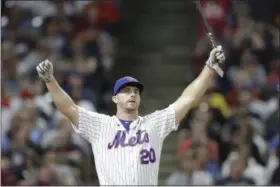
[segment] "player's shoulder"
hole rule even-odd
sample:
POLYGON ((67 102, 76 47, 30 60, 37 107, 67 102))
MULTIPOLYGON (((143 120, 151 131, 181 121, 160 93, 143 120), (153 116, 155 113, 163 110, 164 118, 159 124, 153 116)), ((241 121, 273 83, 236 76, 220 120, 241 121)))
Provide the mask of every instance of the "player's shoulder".
POLYGON ((96 117, 102 118, 106 118, 109 119, 114 117, 108 114, 106 114, 100 111, 93 110, 89 110, 83 107, 78 106, 78 109, 80 113, 84 113, 91 116, 96 117))
POLYGON ((173 105, 171 104, 167 106, 162 108, 163 109, 157 109, 150 113, 144 116, 143 115, 143 120, 152 120, 153 118, 157 118, 167 114, 169 111, 173 109, 173 105))

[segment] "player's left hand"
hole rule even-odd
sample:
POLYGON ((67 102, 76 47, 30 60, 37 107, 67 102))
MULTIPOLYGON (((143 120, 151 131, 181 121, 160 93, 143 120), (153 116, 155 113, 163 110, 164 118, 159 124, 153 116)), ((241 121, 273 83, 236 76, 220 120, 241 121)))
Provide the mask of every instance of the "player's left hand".
POLYGON ((223 63, 225 60, 225 55, 224 53, 221 45, 220 45, 216 47, 210 52, 210 54, 208 60, 206 61, 206 65, 211 68, 213 68, 213 67, 218 65, 219 64, 223 63))

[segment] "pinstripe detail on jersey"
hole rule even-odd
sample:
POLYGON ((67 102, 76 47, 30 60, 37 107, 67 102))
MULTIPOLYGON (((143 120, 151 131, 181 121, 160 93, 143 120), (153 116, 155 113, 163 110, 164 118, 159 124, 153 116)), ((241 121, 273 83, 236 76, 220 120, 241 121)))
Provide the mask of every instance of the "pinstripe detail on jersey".
POLYGON ((178 125, 175 124, 175 113, 173 105, 171 105, 165 109, 156 111, 144 117, 140 117, 130 124, 130 129, 128 132, 116 117, 88 111, 82 108, 79 108, 79 123, 77 128, 73 125, 74 130, 86 139, 91 143, 100 185, 157 185, 158 181, 158 175, 161 151, 163 142, 166 136, 172 131, 177 129, 178 125))

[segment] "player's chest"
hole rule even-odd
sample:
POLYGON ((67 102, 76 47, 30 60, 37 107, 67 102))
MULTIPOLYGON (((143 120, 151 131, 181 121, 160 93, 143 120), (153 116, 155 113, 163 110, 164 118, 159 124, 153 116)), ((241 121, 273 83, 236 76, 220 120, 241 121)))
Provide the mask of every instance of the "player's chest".
POLYGON ((154 134, 153 129, 147 128, 147 127, 143 125, 138 125, 140 126, 135 126, 135 127, 128 130, 125 129, 120 126, 116 126, 109 129, 107 131, 103 137, 101 141, 104 146, 109 150, 119 149, 128 148, 133 148, 135 149, 143 147, 149 147, 150 145, 154 145, 156 142, 154 134))
POLYGON ((114 163, 118 163, 120 161, 124 160, 129 163, 131 163, 131 168, 135 167, 140 163, 144 165, 151 163, 156 163, 157 159, 155 159, 159 156, 161 148, 161 144, 155 128, 150 124, 139 124, 134 126, 128 131, 120 126, 108 126, 108 129, 104 128, 102 135, 97 144, 95 144, 94 151, 95 155, 102 155, 102 159, 106 158, 110 159, 110 158, 114 157, 114 163))
POLYGON ((109 149, 122 148, 140 146, 150 144, 151 140, 151 134, 146 130, 139 129, 135 131, 119 130, 118 130, 110 135, 107 144, 107 148, 109 149))

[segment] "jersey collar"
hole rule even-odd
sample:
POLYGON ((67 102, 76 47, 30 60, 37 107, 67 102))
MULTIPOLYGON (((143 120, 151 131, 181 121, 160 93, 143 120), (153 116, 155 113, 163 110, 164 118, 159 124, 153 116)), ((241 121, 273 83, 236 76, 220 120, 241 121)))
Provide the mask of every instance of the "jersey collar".
MULTIPOLYGON (((143 117, 139 116, 138 117, 138 118, 131 122, 130 126, 130 130, 135 129, 140 123, 141 125, 141 123, 143 119, 143 117)), ((119 128, 123 129, 121 130, 126 130, 123 125, 117 117, 115 114, 113 117, 117 124, 119 128)))

